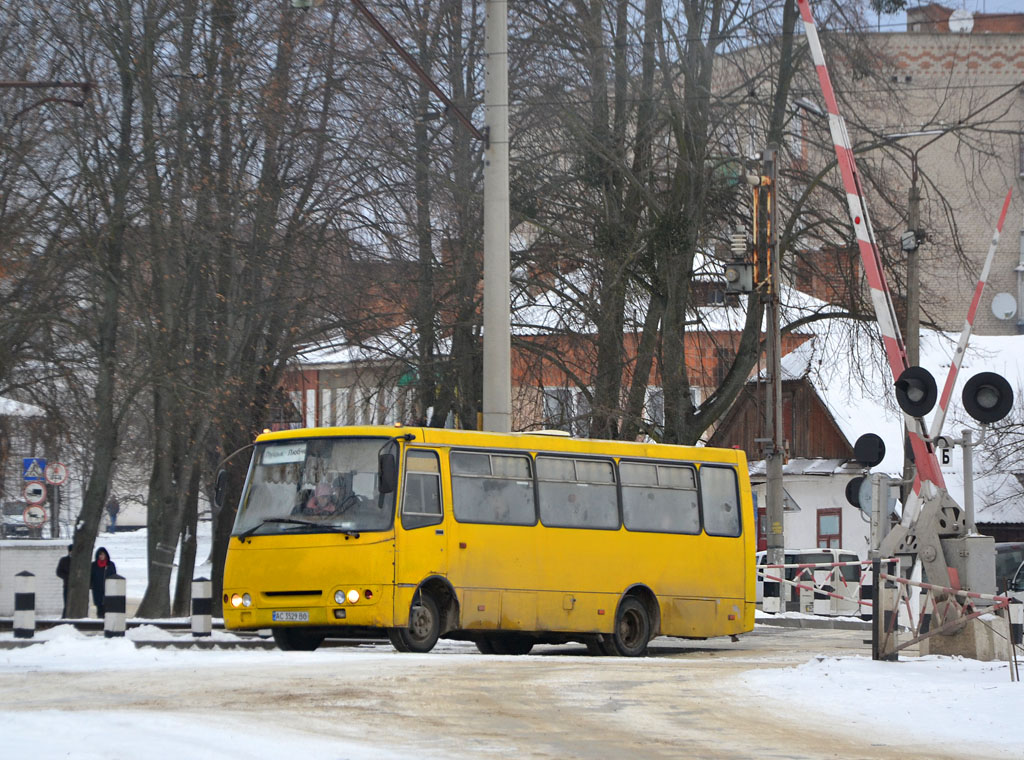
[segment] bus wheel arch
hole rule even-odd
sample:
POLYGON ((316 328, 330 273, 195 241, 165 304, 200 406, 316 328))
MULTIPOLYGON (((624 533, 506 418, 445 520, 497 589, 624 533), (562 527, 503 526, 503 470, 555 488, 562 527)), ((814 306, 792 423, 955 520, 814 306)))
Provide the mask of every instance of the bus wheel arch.
POLYGON ((442 635, 457 628, 459 621, 459 606, 456 592, 447 579, 440 576, 432 576, 421 583, 417 591, 417 595, 426 593, 431 595, 438 607, 440 618, 440 630, 438 634, 442 635))
POLYGON ((610 654, 618 654, 622 656, 643 656, 646 652, 648 643, 660 632, 660 608, 653 592, 647 586, 637 585, 629 589, 622 597, 616 611, 613 631, 609 643, 610 654))
POLYGON ((388 630, 388 636, 392 644, 398 651, 424 653, 432 650, 440 636, 453 628, 458 618, 458 608, 455 595, 447 581, 439 578, 433 578, 421 584, 415 592, 410 609, 408 626, 400 628, 392 628, 388 630))

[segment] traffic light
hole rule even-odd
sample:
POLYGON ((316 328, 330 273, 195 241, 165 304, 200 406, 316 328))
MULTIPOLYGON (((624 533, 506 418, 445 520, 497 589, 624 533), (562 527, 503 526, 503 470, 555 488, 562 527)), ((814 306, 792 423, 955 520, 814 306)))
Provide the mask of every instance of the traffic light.
POLYGON ((970 416, 983 424, 989 424, 1000 421, 1009 413, 1013 403, 1013 391, 1007 380, 1000 375, 990 372, 983 372, 975 375, 967 381, 962 393, 963 406, 970 416))
POLYGON ((938 396, 936 383, 930 372, 919 366, 906 367, 895 382, 896 401, 904 412, 913 417, 920 417, 931 411, 935 404, 938 396))
MULTIPOLYGON (((868 433, 859 437, 854 445, 854 459, 867 470, 881 463, 885 455, 885 444, 879 435, 868 433)), ((846 485, 845 494, 848 502, 870 515, 871 507, 871 484, 868 475, 853 477, 846 485)))

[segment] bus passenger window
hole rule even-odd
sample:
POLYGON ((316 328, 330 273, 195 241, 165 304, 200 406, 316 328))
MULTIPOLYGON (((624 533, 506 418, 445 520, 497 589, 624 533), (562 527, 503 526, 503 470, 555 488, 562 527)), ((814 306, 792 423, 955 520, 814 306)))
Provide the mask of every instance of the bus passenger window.
POLYGON ((713 535, 735 537, 740 535, 739 497, 735 469, 705 465, 700 468, 701 499, 703 522, 706 533, 713 535))
POLYGON ((575 459, 564 457, 537 456, 541 522, 549 527, 573 527, 607 529, 616 529, 620 526, 617 494, 612 461, 575 459))
POLYGON ((455 451, 450 456, 452 479, 453 514, 458 522, 494 524, 531 525, 536 524, 536 514, 532 474, 529 456, 463 452, 455 451))
POLYGON ((436 453, 426 451, 410 450, 406 458, 406 475, 401 514, 403 528, 410 529, 439 524, 442 520, 442 512, 440 490, 440 473, 438 459, 436 453))
POLYGON ((700 520, 695 475, 693 467, 632 462, 621 462, 619 467, 622 486, 624 524, 628 530, 636 531, 696 534, 700 533, 700 520))

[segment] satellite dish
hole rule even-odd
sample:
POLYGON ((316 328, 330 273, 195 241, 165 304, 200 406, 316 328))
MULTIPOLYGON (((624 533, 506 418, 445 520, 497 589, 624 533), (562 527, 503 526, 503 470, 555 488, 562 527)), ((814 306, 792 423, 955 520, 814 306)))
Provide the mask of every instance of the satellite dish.
POLYGON ((948 20, 948 25, 951 32, 956 33, 970 33, 974 25, 973 12, 962 9, 957 9, 952 12, 948 20))
POLYGON ((1007 292, 1002 292, 995 295, 991 303, 991 308, 995 317, 1001 320, 1008 320, 1013 318, 1017 311, 1017 305, 1015 297, 1007 292))

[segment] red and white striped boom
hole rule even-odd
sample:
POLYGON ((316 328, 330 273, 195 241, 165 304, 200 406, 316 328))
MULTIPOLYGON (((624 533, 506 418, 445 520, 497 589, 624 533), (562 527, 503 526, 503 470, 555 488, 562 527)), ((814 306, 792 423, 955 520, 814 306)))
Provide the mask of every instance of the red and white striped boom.
MULTIPOLYGON (((894 382, 908 366, 905 345, 897 323, 896 314, 884 274, 880 253, 877 247, 845 122, 839 111, 837 102, 825 61, 808 0, 797 0, 813 60, 825 100, 830 130, 853 224, 876 315, 894 382)), ((904 414, 906 426, 914 454, 918 475, 922 483, 930 483, 940 490, 945 487, 934 448, 925 437, 924 419, 904 414)))

